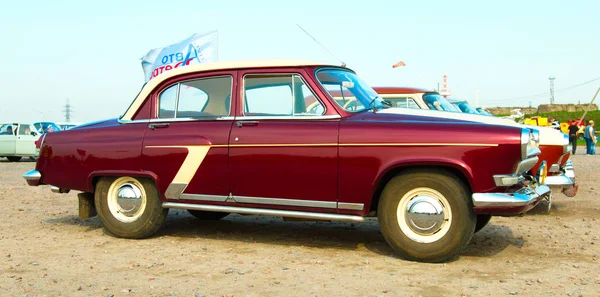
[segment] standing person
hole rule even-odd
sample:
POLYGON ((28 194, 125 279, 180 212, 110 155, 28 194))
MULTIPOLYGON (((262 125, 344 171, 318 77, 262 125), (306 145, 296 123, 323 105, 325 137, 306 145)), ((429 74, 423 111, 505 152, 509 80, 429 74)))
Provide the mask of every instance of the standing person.
POLYGON ((589 120, 584 132, 584 138, 586 141, 586 155, 594 155, 595 153, 595 146, 596 140, 594 128, 594 122, 593 120, 589 120))
POLYGON ((576 121, 573 121, 569 120, 569 125, 568 129, 569 141, 572 147, 572 153, 576 155, 577 143, 577 136, 579 129, 579 128, 576 121))

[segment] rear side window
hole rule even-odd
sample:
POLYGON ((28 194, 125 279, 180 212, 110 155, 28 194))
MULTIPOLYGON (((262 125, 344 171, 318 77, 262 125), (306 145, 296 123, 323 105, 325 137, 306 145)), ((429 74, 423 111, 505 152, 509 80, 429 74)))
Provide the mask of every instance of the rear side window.
POLYGON ((180 82, 169 87, 162 91, 159 96, 159 104, 158 118, 165 119, 173 118, 206 119, 211 119, 230 115, 230 109, 233 77, 229 76, 221 76, 219 77, 205 78, 180 82))

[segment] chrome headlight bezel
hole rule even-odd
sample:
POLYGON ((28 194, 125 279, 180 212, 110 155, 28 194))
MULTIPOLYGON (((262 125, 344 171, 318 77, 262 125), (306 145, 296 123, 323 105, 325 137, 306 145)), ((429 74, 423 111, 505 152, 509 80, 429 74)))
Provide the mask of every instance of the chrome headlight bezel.
POLYGON ((541 152, 539 148, 539 130, 536 129, 522 128, 521 135, 521 158, 524 159, 535 156, 539 155, 541 152))

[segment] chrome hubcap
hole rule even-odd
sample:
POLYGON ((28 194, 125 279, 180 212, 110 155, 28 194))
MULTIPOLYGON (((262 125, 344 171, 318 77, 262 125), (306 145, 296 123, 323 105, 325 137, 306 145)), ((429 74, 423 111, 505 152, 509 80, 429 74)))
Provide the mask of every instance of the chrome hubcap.
POLYGON ((409 226, 414 232, 426 235, 429 235, 439 231, 444 221, 444 212, 442 204, 435 198, 427 196, 417 196, 411 200, 407 208, 407 212, 406 219, 409 226))
POLYGON ((142 204, 142 195, 140 189, 134 185, 129 183, 127 183, 120 186, 117 191, 117 203, 119 207, 119 211, 124 214, 134 213, 139 210, 142 204))
POLYGON ((125 223, 129 223, 138 219, 144 212, 146 205, 146 194, 143 186, 136 179, 129 177, 121 177, 114 181, 110 187, 108 193, 107 202, 109 210, 115 219, 125 223))
POLYGON ((449 202, 439 191, 430 188, 423 187, 410 190, 400 199, 397 210, 397 218, 400 229, 407 237, 416 242, 423 243, 430 243, 438 241, 448 233, 452 220, 452 211, 449 202))

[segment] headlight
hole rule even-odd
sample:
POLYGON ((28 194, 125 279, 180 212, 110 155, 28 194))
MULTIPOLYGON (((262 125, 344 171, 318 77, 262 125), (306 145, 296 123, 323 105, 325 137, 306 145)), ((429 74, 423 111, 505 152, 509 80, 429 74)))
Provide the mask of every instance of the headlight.
POLYGON ((521 134, 521 158, 524 159, 540 154, 541 152, 539 149, 539 131, 536 129, 523 128, 521 134))

